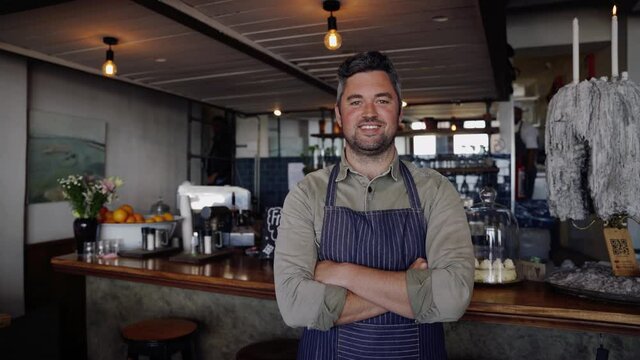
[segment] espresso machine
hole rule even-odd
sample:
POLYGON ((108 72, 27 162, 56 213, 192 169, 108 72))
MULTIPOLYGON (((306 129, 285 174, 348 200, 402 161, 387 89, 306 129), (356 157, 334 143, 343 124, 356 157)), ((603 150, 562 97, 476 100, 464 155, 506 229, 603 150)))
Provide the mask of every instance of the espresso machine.
POLYGON ((183 218, 181 234, 184 252, 190 253, 193 236, 196 232, 201 240, 206 232, 213 232, 217 234, 216 247, 255 246, 255 235, 249 221, 251 206, 251 194, 249 190, 234 186, 209 186, 193 185, 186 180, 178 187, 177 196, 177 202, 179 206, 180 214, 183 218))

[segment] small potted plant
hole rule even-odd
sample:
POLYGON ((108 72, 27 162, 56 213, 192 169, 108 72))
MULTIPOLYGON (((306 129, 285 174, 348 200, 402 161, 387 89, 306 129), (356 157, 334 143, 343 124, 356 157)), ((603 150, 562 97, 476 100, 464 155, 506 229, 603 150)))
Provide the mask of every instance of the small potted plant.
POLYGON ((123 181, 117 177, 102 178, 88 175, 70 175, 65 178, 58 179, 64 198, 69 201, 72 210, 72 214, 75 218, 73 225, 78 254, 84 254, 84 243, 96 241, 98 225, 98 215, 102 207, 112 201, 116 198, 116 189, 122 185, 123 181))

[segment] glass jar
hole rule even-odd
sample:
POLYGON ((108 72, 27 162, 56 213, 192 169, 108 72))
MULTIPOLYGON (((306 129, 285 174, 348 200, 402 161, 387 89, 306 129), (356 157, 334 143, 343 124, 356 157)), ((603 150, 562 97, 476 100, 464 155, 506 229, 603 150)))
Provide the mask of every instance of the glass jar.
POLYGON ((156 202, 151 206, 150 210, 150 214, 155 215, 162 215, 165 213, 169 213, 170 211, 170 206, 164 203, 162 197, 159 197, 157 202, 156 202))
POLYGON ((496 191, 490 187, 485 187, 480 192, 480 202, 475 204, 466 210, 468 220, 470 228, 475 257, 475 271, 474 282, 485 284, 504 284, 521 281, 522 277, 518 266, 519 250, 518 227, 516 219, 508 208, 495 203, 496 191))

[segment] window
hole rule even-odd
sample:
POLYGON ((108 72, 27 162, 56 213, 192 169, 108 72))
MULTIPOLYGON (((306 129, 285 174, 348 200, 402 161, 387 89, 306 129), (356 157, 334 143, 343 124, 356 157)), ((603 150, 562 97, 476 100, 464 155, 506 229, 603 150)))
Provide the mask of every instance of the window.
POLYGON ((460 134, 453 136, 453 144, 454 154, 478 154, 482 153, 487 150, 488 150, 489 138, 487 134, 460 134), (484 147, 484 150, 481 148, 484 147))
POLYGON ((486 125, 484 120, 472 120, 468 121, 464 121, 463 126, 466 129, 485 128, 487 126, 486 125))
POLYGON ((423 122, 412 122, 410 126, 412 130, 425 130, 426 128, 426 124, 423 122))
POLYGON ((397 151, 398 155, 406 155, 411 153, 410 149, 408 149, 408 145, 409 143, 405 137, 396 137, 394 141, 397 151))
POLYGON ((421 135, 413 137, 414 147, 414 152, 413 150, 414 155, 436 155, 436 135, 421 135))

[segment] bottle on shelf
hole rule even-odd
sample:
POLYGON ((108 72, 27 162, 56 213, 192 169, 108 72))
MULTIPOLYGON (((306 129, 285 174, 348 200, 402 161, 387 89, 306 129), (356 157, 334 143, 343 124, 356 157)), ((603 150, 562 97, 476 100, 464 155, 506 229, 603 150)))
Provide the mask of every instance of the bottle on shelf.
POLYGON ((341 134, 341 128, 337 121, 334 121, 333 124, 332 132, 336 135, 341 134))
POLYGON ((204 254, 211 254, 212 252, 212 231, 210 228, 206 228, 208 229, 205 229, 203 240, 204 244, 204 254))
POLYGON ((236 201, 235 192, 232 192, 231 209, 230 207, 231 217, 231 227, 232 229, 238 226, 238 208, 236 205, 236 201))
POLYGON ((460 194, 466 196, 464 197, 468 196, 469 192, 469 186, 467 182, 466 181, 466 176, 464 176, 463 181, 460 188, 460 194))
POLYGON ((146 237, 147 241, 146 243, 147 247, 146 249, 150 251, 156 250, 155 249, 155 232, 153 228, 148 228, 147 231, 146 237))
POLYGON ((141 230, 141 249, 147 250, 147 236, 149 229, 148 227, 142 227, 141 230))
POLYGON ((191 255, 197 255, 199 251, 198 252, 199 237, 198 232, 193 232, 193 234, 191 240, 191 247, 190 251, 191 255))

